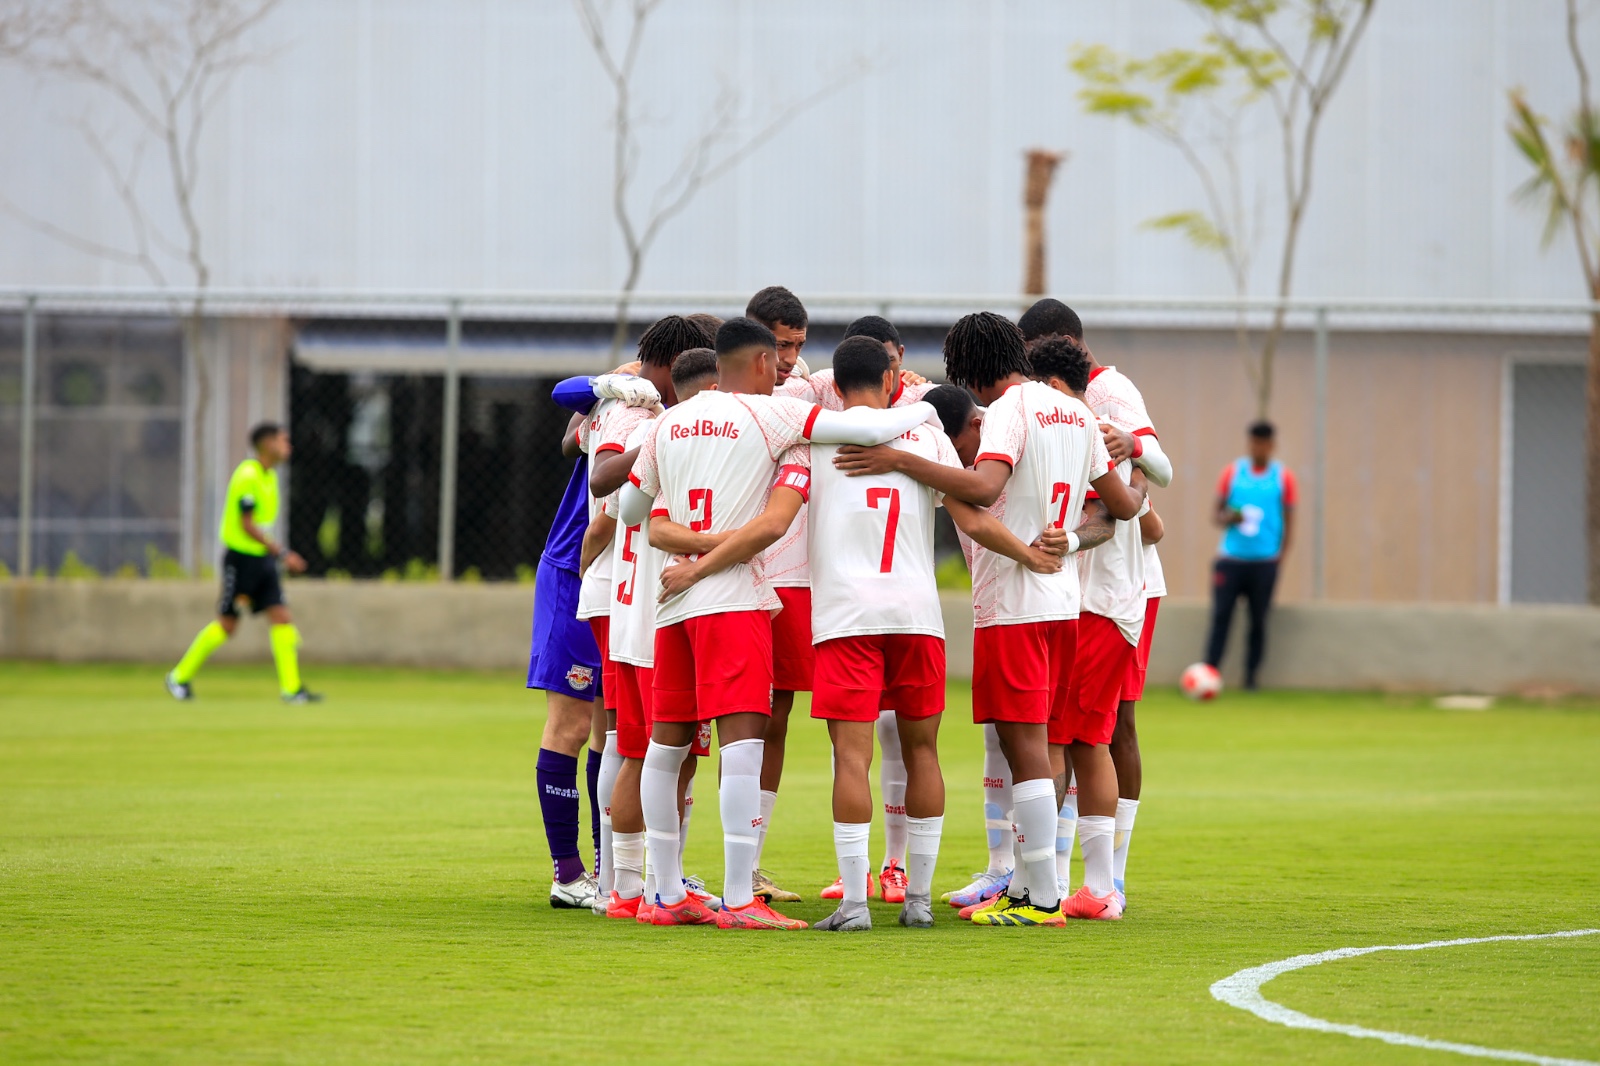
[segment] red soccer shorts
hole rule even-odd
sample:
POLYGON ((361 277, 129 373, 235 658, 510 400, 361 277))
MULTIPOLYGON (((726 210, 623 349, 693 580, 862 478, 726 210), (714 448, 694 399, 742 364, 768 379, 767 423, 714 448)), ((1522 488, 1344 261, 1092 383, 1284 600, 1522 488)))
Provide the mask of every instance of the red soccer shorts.
POLYGON ((973 711, 975 723, 994 721, 1045 724, 1063 712, 1077 644, 1077 624, 1075 620, 1054 620, 982 627, 974 631, 973 711))
POLYGON ((942 713, 944 708, 946 659, 943 639, 924 634, 872 634, 834 638, 816 646, 815 687, 812 700, 811 717, 863 723, 876 721, 880 710, 891 709, 908 718, 921 719, 942 713))
POLYGON ((1096 745, 1109 744, 1115 728, 1124 679, 1135 657, 1136 645, 1129 643, 1113 620, 1091 613, 1083 613, 1079 621, 1079 636, 1076 665, 1071 673, 1066 711, 1060 722, 1052 720, 1049 740, 1053 744, 1080 743, 1096 745))
POLYGON ((641 759, 645 757, 649 739, 652 708, 652 668, 618 661, 615 665, 617 678, 616 715, 617 744, 619 753, 625 758, 641 759))
POLYGON ((1122 686, 1121 700, 1137 702, 1142 698, 1148 666, 1148 661, 1161 597, 1146 599, 1144 620, 1138 645, 1122 686))
POLYGON ((609 616, 603 615, 590 618, 589 623, 595 638, 601 658, 602 670, 602 690, 603 708, 607 710, 616 710, 618 706, 616 692, 617 681, 616 666, 609 653, 609 616))
POLYGON ((736 611, 699 616, 657 629, 656 635, 652 714, 655 722, 698 722, 737 713, 771 714, 772 670, 772 627, 767 611, 736 611))
POLYGON ((811 628, 812 596, 809 587, 780 587, 775 590, 782 604, 782 610, 772 618, 773 672, 773 689, 780 691, 812 691, 816 659, 811 628))

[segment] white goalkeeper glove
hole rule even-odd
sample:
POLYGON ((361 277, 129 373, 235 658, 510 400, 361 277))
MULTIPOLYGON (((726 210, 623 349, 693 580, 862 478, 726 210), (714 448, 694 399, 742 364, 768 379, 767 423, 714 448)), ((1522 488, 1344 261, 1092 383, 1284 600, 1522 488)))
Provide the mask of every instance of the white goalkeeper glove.
POLYGON ((661 398, 655 386, 643 377, 620 374, 605 374, 594 379, 593 388, 594 394, 599 398, 617 400, 631 407, 660 408, 661 398))
POLYGON ((797 375, 804 380, 810 380, 811 376, 811 372, 802 357, 797 356, 794 366, 790 371, 791 375, 797 375))

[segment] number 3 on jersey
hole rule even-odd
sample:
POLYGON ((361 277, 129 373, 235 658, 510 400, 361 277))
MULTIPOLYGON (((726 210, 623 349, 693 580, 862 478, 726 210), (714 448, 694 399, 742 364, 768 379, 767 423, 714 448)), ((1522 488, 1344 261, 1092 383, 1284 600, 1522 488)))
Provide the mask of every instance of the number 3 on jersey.
POLYGON ((884 541, 881 558, 880 573, 889 573, 892 569, 897 528, 901 504, 900 489, 877 487, 867 489, 867 506, 871 509, 878 509, 882 502, 887 501, 887 515, 884 541))
POLYGON ((688 497, 690 516, 689 529, 694 532, 708 532, 712 524, 712 490, 707 488, 689 490, 688 497), (694 516, 697 510, 701 512, 699 517, 694 516))

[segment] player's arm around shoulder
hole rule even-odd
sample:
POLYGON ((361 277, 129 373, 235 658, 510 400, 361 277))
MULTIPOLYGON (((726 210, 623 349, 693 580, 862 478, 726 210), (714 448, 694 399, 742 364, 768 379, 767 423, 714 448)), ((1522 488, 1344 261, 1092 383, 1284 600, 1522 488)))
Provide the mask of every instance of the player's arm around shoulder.
MULTIPOLYGON (((736 530, 720 535, 719 542, 711 550, 695 559, 680 561, 675 559, 661 573, 662 601, 687 591, 701 580, 753 558, 778 541, 790 527, 809 494, 809 477, 795 473, 794 468, 785 468, 773 490, 762 513, 736 530)), ((654 546, 657 520, 652 520, 651 541, 654 546)))

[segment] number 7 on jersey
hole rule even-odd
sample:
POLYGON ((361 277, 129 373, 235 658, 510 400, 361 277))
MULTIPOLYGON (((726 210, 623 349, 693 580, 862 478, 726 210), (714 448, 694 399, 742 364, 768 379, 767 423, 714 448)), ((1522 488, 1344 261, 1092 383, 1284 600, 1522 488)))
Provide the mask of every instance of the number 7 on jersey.
POLYGON ((867 506, 871 509, 878 509, 881 502, 887 501, 887 518, 880 567, 880 573, 889 573, 892 569, 897 528, 901 504, 900 489, 876 487, 867 489, 867 506))

